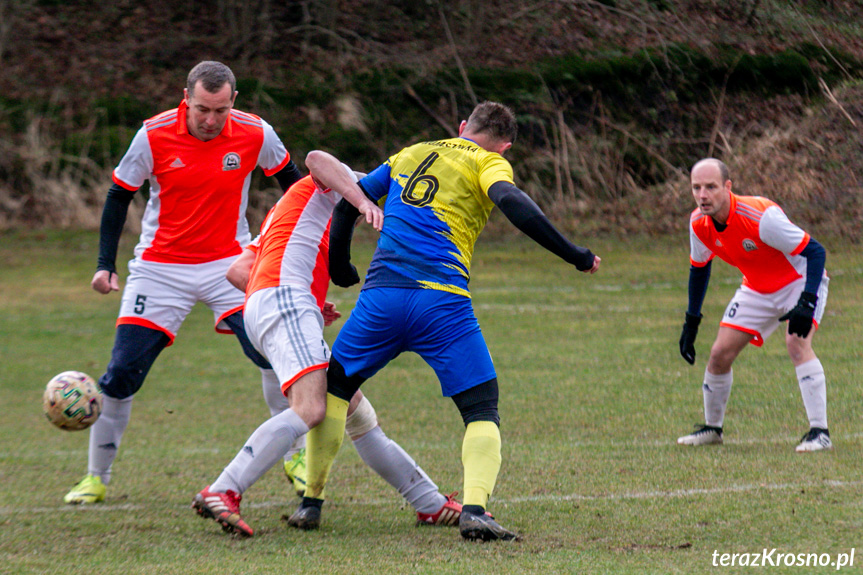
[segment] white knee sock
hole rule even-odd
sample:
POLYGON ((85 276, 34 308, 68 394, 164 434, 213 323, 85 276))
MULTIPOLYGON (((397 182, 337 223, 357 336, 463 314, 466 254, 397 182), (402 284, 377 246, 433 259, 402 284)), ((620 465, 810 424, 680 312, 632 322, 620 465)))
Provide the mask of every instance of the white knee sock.
POLYGON ((271 417, 289 408, 290 404, 287 398, 282 392, 280 383, 277 374, 271 369, 261 369, 262 381, 262 390, 265 401, 270 411, 271 417))
POLYGON ((118 451, 124 431, 128 424, 130 418, 133 396, 121 400, 115 399, 103 394, 103 402, 101 415, 91 428, 89 438, 88 461, 88 473, 100 477, 103 483, 107 485, 110 481, 111 475, 111 468, 118 451))
POLYGON ((796 373, 804 404, 811 427, 815 427, 827 429, 826 394, 826 379, 821 361, 816 358, 800 365, 795 368, 796 373))
POLYGON ((211 486, 210 491, 223 493, 230 489, 241 495, 266 472, 282 459, 286 452, 300 435, 306 434, 310 430, 303 420, 292 409, 287 409, 266 421, 254 431, 244 446, 211 486))
MULTIPOLYGON (((282 393, 280 382, 274 370, 270 369, 261 369, 262 379, 262 388, 265 401, 270 411, 271 416, 274 416, 290 407, 290 403, 286 396, 282 393)), ((289 461, 293 455, 306 446, 306 436, 303 435, 298 438, 285 455, 285 460, 289 461)))
POLYGON ((424 513, 435 513, 445 504, 446 498, 438 492, 438 488, 428 476, 400 446, 385 435, 379 425, 353 442, 362 460, 392 486, 418 511, 424 513))
POLYGON ((731 390, 733 378, 733 369, 726 374, 716 375, 705 370, 704 381, 702 386, 705 418, 706 425, 717 427, 722 427, 725 413, 731 390))

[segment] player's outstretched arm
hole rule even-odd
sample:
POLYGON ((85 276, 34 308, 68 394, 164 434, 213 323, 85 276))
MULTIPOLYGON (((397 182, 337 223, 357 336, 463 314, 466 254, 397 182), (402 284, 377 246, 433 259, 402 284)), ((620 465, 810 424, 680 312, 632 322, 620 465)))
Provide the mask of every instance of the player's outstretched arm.
POLYGON ((379 207, 368 199, 339 160, 330 154, 317 150, 309 152, 306 158, 306 164, 312 174, 313 179, 325 189, 330 188, 334 190, 356 207, 364 217, 366 222, 379 231, 382 229, 384 216, 379 207))
POLYGON ((97 270, 91 281, 91 288, 102 294, 107 294, 119 290, 119 282, 116 270, 116 258, 119 241, 127 215, 129 205, 135 192, 126 189, 114 183, 109 190, 103 210, 100 229, 100 238, 97 270))
POLYGON ((576 246, 562 235, 552 224, 532 199, 511 183, 504 181, 500 181, 493 184, 488 191, 488 195, 491 200, 518 229, 545 248, 574 266, 580 271, 592 274, 598 271, 601 259, 593 254, 589 249, 576 246))

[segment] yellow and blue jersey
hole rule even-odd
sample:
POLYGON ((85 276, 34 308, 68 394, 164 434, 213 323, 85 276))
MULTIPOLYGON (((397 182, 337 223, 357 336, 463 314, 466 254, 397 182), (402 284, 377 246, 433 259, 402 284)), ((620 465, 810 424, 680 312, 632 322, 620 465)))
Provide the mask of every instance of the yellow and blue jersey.
POLYGON ((360 181, 361 187, 376 201, 382 201, 385 217, 383 229, 363 287, 402 287, 439 290, 470 297, 468 288, 471 261, 475 242, 486 223, 494 205, 487 195, 491 185, 500 181, 514 183, 511 164, 499 154, 488 151, 464 137, 415 144, 398 152, 360 181))

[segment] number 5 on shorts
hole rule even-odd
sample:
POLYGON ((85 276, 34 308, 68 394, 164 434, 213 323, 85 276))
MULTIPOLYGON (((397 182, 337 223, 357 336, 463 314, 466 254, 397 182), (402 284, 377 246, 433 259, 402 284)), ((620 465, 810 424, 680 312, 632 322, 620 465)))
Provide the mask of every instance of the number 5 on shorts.
POLYGON ((142 295, 138 294, 135 301, 134 312, 139 315, 143 314, 145 310, 145 306, 147 297, 146 295, 142 295))

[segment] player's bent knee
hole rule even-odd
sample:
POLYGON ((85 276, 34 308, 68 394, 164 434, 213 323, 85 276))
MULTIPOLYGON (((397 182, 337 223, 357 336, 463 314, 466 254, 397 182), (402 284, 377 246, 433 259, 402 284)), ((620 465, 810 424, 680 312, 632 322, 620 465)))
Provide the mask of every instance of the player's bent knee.
POLYGON ((346 431, 351 438, 355 438, 363 435, 375 428, 378 424, 376 413, 373 407, 365 396, 360 401, 353 413, 349 414, 346 421, 346 431))
POLYGON ((117 327, 114 347, 112 351, 112 356, 105 374, 101 377, 99 382, 104 394, 115 399, 121 400, 134 395, 141 387, 153 363, 160 353, 171 342, 166 334, 158 330, 131 324, 122 324, 117 327))
POLYGON ((291 409, 307 424, 310 429, 318 425, 325 419, 326 413, 326 401, 311 401, 293 402, 291 409))
POLYGON ((711 349, 711 353, 708 362, 708 367, 711 373, 725 373, 730 369, 737 355, 732 350, 722 347, 715 346, 711 349))
POLYGON ((331 356, 327 372, 327 392, 339 398, 349 402, 365 380, 366 379, 357 375, 347 376, 341 363, 333 356, 331 356))
POLYGON ((499 392, 497 378, 493 379, 456 394, 452 398, 460 412, 465 426, 478 421, 490 421, 500 426, 500 419, 498 409, 498 402, 499 392))
POLYGON ((119 368, 109 366, 108 370, 102 377, 99 382, 102 392, 107 396, 118 400, 122 400, 132 396, 142 387, 145 374, 140 371, 133 368, 119 368))
POLYGON ((786 334, 786 345, 789 356, 793 364, 797 365, 815 357, 814 351, 812 349, 811 344, 807 341, 795 336, 786 334))

